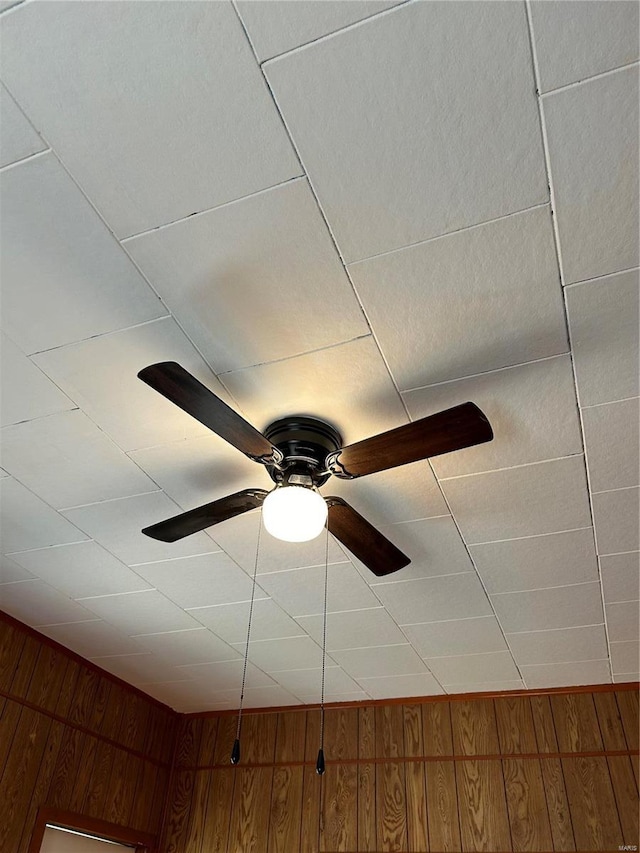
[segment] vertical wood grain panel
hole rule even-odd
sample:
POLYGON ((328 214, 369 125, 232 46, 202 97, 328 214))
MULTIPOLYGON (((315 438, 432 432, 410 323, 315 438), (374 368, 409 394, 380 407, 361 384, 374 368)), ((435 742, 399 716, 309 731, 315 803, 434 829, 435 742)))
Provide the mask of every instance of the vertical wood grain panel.
POLYGON ((531 707, 528 697, 509 696, 494 700, 500 751, 504 754, 533 753, 537 752, 537 744, 531 707))
POLYGON ((242 763, 272 763, 274 759, 277 724, 277 715, 273 713, 248 715, 243 718, 241 736, 242 763))
MULTIPOLYGON (((405 775, 407 806, 407 824, 408 850, 412 853, 424 853, 429 850, 428 841, 428 827, 424 763, 410 762, 405 767, 405 775)), ((404 737, 405 755, 409 757, 420 757, 424 755, 423 732, 421 705, 404 705, 403 709, 404 721, 404 737)))
MULTIPOLYGON (((639 734, 638 693, 635 691, 616 691, 616 698, 622 721, 626 739, 629 749, 637 751, 639 747, 639 734)), ((633 770, 637 786, 640 786, 640 763, 637 754, 631 757, 633 770)))
POLYGON ((317 853, 319 846, 320 805, 321 801, 323 778, 318 776, 315 771, 315 764, 320 738, 320 713, 316 710, 310 710, 305 713, 306 721, 305 750, 305 761, 312 762, 312 766, 305 766, 303 777, 303 800, 300 839, 300 847, 301 853, 317 853))
POLYGON ((500 753, 497 730, 493 700, 472 700, 470 701, 458 701, 451 703, 451 713, 454 753, 458 755, 496 754, 500 753))
POLYGON ((252 767, 250 768, 237 768, 233 771, 236 777, 231 815, 229 838, 229 851, 239 850, 243 853, 267 853, 273 768, 252 767))
MULTIPOLYGON (((358 850, 367 853, 376 849, 376 812, 375 789, 375 763, 360 763, 358 767, 358 850)), ((374 708, 370 706, 358 708, 358 755, 360 759, 375 758, 375 717, 374 708)))
POLYGON ((503 770, 511 836, 514 851, 539 851, 552 849, 552 839, 540 763, 538 760, 512 758, 503 760, 503 770))
MULTIPOLYGON (((431 849, 435 851, 460 851, 461 847, 457 793, 454 763, 450 761, 427 762, 425 767, 429 841, 431 849)), ((422 706, 424 752, 428 756, 453 755, 453 743, 451 725, 450 702, 439 702, 422 706)))
MULTIPOLYGON (((303 767, 275 767, 273 777, 269 829, 269 853, 285 853, 298 847, 300 835, 303 787, 303 767)), ((275 762, 295 762, 304 761, 306 725, 306 716, 304 712, 283 712, 277 716, 275 762)))
POLYGON ((355 849, 357 842, 357 799, 358 777, 357 766, 346 764, 331 764, 330 762, 356 757, 358 748, 358 710, 354 708, 335 708, 325 711, 325 755, 328 763, 326 773, 322 781, 323 788, 320 845, 320 851, 346 851, 355 849))
POLYGON ((577 850, 599 850, 614 849, 621 843, 622 833, 605 757, 578 757, 562 759, 562 763, 572 817, 577 850))
POLYGON ((469 760, 456 762, 456 782, 458 793, 462 847, 462 851, 490 851, 494 852, 514 850, 510 835, 508 815, 505 799, 504 782, 500 760, 469 760))
POLYGON ((556 733, 559 747, 561 752, 595 751, 603 749, 603 744, 592 694, 583 693, 581 694, 560 694, 551 696, 551 704, 556 733))
MULTIPOLYGON (((382 851, 402 851, 407 849, 407 822, 406 805, 405 768, 403 763, 385 762, 376 765, 376 803, 378 848, 382 851)), ((376 706, 375 712, 376 730, 376 758, 395 758, 404 756, 404 729, 403 710, 401 705, 376 706)))
POLYGON ((204 847, 207 853, 226 853, 229 836, 231 808, 237 775, 236 771, 224 770, 211 771, 211 777, 208 795, 203 833, 205 841, 204 847))

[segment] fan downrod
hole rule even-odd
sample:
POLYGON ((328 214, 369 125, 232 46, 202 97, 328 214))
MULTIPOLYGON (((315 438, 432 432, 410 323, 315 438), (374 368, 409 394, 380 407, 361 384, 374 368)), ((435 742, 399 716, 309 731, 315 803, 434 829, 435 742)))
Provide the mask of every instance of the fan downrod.
POLYGON ((340 449, 343 445, 342 436, 333 426, 324 421, 312 417, 294 415, 274 421, 264 431, 263 436, 282 452, 284 458, 279 467, 266 465, 267 470, 272 480, 278 484, 285 483, 321 487, 331 475, 326 469, 325 461, 328 454, 340 449))

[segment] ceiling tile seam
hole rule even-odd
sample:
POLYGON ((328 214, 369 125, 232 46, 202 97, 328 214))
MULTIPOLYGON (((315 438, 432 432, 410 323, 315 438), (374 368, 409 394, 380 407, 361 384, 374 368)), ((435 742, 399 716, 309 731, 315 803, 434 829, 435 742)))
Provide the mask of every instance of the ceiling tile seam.
POLYGON ((57 512, 64 513, 69 512, 74 510, 96 505, 108 503, 115 501, 127 500, 131 498, 140 497, 152 494, 156 494, 163 491, 159 486, 157 488, 147 491, 134 494, 115 497, 90 502, 83 504, 64 507, 60 508, 57 512))
MULTIPOLYGON (((491 597, 496 597, 510 595, 521 595, 525 593, 555 589, 569 588, 569 587, 593 585, 599 583, 599 580, 594 580, 590 581, 580 581, 573 583, 556 585, 545 587, 535 588, 520 590, 513 590, 491 593, 491 597)), ((520 633, 518 632, 509 632, 512 633, 520 633)))
POLYGON ((609 489, 594 491, 592 493, 593 495, 600 494, 606 494, 614 492, 629 491, 640 488, 640 486, 636 485, 628 486, 618 487, 613 489, 609 489))
POLYGON ((505 214, 475 223, 418 240, 395 248, 354 260, 348 261, 347 266, 350 267, 366 263, 387 256, 396 254, 427 244, 455 236, 490 225, 543 208, 549 207, 549 200, 521 209, 509 212, 505 214))
POLYGON ((603 556, 618 556, 627 555, 631 554, 640 555, 640 551, 634 549, 630 551, 613 552, 605 555, 600 555, 603 556))
POLYGON ((75 626, 76 625, 85 624, 103 621, 96 617, 95 619, 88 619, 78 620, 71 622, 40 623, 32 626, 37 629, 44 628, 61 627, 69 625, 75 626))
MULTIPOLYGON (((154 560, 145 561, 136 563, 126 564, 130 568, 136 568, 136 567, 153 565, 170 562, 177 562, 186 560, 190 560, 197 556, 198 557, 210 556, 223 553, 223 549, 219 547, 215 550, 204 552, 201 554, 176 557, 171 557, 154 560)), ((213 545, 218 544, 211 540, 211 541, 213 545)))
POLYGON ((0 167, 0 174, 15 168, 50 153, 53 153, 51 148, 48 148, 26 156, 0 167))
POLYGON ((511 635, 521 636, 525 634, 540 634, 552 632, 581 630, 585 628, 598 627, 604 627, 604 620, 603 622, 584 625, 572 626, 568 626, 560 628, 530 629, 525 631, 517 631, 507 632, 511 635))
MULTIPOLYGON (((85 338, 81 338, 41 350, 37 350, 27 353, 26 356, 31 360, 37 356, 46 355, 59 350, 72 347, 90 340, 115 336, 124 332, 158 323, 164 322, 168 319, 173 319, 171 313, 165 315, 136 323, 128 326, 91 335, 85 338)), ((50 378, 42 368, 40 368, 48 378, 50 378)), ((37 366, 35 362, 31 362, 37 366)))
POLYGON ((590 75, 581 79, 547 91, 538 93, 541 98, 546 98, 553 95, 588 84, 594 81, 627 71, 631 69, 640 67, 640 60, 635 60, 593 75, 590 75))
MULTIPOLYGON (((500 468, 495 468, 438 478, 438 483, 445 483, 450 481, 487 475, 504 471, 509 471, 524 468, 547 464, 553 462, 559 462, 570 459, 581 458, 585 455, 583 451, 566 454, 561 456, 521 463, 500 468)), ((479 543, 469 543, 473 545, 479 543)))
POLYGON ((414 387, 400 390, 402 395, 409 394, 419 391, 424 391, 446 385, 451 385, 458 382, 462 382, 498 373, 549 361, 565 358, 569 355, 569 349, 565 352, 551 355, 523 362, 519 362, 466 375, 445 380, 427 385, 414 387))
POLYGON ((581 285, 590 284, 614 277, 626 273, 631 273, 640 271, 640 267, 636 266, 631 266, 633 267, 626 268, 612 272, 586 279, 584 279, 566 284, 565 287, 568 288, 576 287, 581 285))
POLYGON ((522 668, 528 669, 528 668, 544 666, 546 667, 551 666, 559 666, 568 664, 583 663, 594 663, 603 662, 607 661, 607 658, 592 658, 587 660, 581 661, 577 661, 557 662, 538 664, 524 664, 522 668))
POLYGON ((532 534, 525 536, 516 537, 472 543, 470 543, 470 547, 474 548, 486 545, 508 542, 512 542, 529 539, 534 539, 544 537, 558 536, 567 533, 571 533, 581 531, 593 530, 593 526, 589 525, 588 526, 576 528, 572 528, 565 530, 532 534))
POLYGON ((599 408, 603 407, 632 401, 636 400, 640 400, 640 395, 632 395, 634 396, 604 402, 600 403, 593 404, 589 406, 581 406, 580 408, 584 411, 595 408, 599 408))
MULTIPOLYGON (((52 417, 62 414, 75 411, 83 411, 71 400, 72 406, 68 409, 64 409, 30 418, 25 419, 11 423, 6 424, 0 428, 0 434, 6 430, 26 424, 52 417)), ((7 474, 11 476, 11 472, 7 470, 7 474)), ((36 369, 38 369, 35 364, 36 369)))
MULTIPOLYGON (((402 0, 393 7, 374 12, 359 20, 343 26, 294 47, 286 50, 281 53, 270 56, 259 62, 260 66, 283 58, 293 53, 296 53, 320 42, 331 39, 333 37, 346 31, 354 29, 369 22, 373 19, 385 16, 395 11, 399 8, 413 2, 413 0, 402 0)), ((232 0, 234 6, 239 17, 241 17, 241 13, 237 8, 236 0, 232 0)), ((247 36, 252 46, 253 45, 247 30, 247 36)), ((257 51, 254 50, 257 59, 257 51)))
POLYGON ((0 15, 4 15, 14 11, 17 7, 24 4, 27 0, 15 0, 14 4, 7 8, 0 11, 0 15))
POLYGON ((143 237, 153 234, 183 223, 189 220, 196 219, 218 210, 238 204, 248 200, 265 194, 282 187, 302 181, 306 178, 305 173, 289 178, 269 186, 221 203, 208 208, 191 213, 174 220, 150 228, 123 238, 117 238, 120 245, 124 245, 137 239, 143 237))
MULTIPOLYGON (((13 475, 9 475, 8 477, 1 479, 12 479, 25 489, 38 500, 44 504, 56 514, 61 515, 62 511, 54 507, 46 500, 39 495, 24 483, 17 477, 13 475)), ((64 519, 70 524, 81 534, 84 534, 87 538, 85 541, 91 540, 91 537, 77 525, 68 519, 64 519)), ((77 539, 72 543, 61 543, 64 544, 76 544, 84 540, 77 539)), ((11 552, 15 554, 20 552, 11 552)), ((61 544, 59 543, 51 543, 54 544, 61 544)))

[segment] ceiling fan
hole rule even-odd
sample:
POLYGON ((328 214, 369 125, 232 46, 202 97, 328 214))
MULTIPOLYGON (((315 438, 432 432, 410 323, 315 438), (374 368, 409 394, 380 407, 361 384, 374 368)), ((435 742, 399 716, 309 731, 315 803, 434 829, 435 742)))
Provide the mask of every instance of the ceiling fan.
POLYGON ((144 534, 160 541, 172 542, 261 506, 265 528, 276 537, 290 541, 304 541, 315 538, 327 523, 329 531, 377 576, 387 575, 409 565, 410 559, 344 500, 337 496, 322 497, 318 490, 332 476, 349 480, 489 441, 494 437, 488 419, 474 403, 468 402, 344 447, 340 434, 333 426, 319 419, 302 416, 291 416, 272 422, 262 434, 176 362, 161 362, 142 369, 138 374, 139 378, 254 461, 264 465, 276 486, 270 493, 262 489, 246 489, 142 529, 144 534))

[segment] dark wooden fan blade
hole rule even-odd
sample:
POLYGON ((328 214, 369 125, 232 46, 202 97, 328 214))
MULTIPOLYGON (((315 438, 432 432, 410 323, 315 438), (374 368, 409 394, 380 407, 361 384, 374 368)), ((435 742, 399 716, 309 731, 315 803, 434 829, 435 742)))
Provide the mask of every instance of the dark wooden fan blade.
POLYGON ((410 563, 410 558, 403 553, 345 501, 338 497, 327 497, 329 531, 355 556, 377 576, 384 576, 399 570, 410 563))
POLYGON ((253 460, 267 464, 273 464, 281 461, 282 455, 263 435, 176 362, 163 362, 148 366, 137 373, 140 379, 185 411, 253 460))
POLYGON ((165 542, 174 542, 187 536, 261 506, 267 494, 263 489, 248 489, 233 494, 153 525, 143 529, 142 533, 157 540, 165 542))
POLYGON ((363 476, 489 441, 493 438, 493 432, 488 420, 481 410, 473 403, 468 402, 345 447, 327 457, 327 468, 337 477, 347 479, 363 476))

